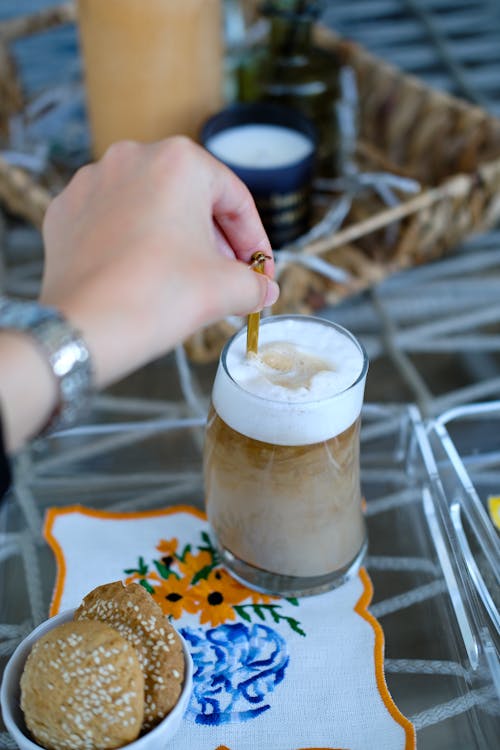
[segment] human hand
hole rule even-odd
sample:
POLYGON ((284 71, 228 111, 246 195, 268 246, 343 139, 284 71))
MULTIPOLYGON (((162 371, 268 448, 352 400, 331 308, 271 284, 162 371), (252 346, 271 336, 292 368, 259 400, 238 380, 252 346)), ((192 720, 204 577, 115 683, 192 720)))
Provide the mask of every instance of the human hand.
POLYGON ((82 168, 49 207, 43 227, 46 255, 41 301, 59 308, 82 334, 93 357, 97 387, 102 387, 167 351, 200 328, 230 314, 246 314, 276 302, 279 291, 273 280, 274 266, 270 245, 248 190, 234 174, 197 145, 182 136, 151 145, 124 142, 113 145, 100 162, 82 168), (265 276, 249 271, 248 262, 257 249, 272 257, 265 265, 265 276))

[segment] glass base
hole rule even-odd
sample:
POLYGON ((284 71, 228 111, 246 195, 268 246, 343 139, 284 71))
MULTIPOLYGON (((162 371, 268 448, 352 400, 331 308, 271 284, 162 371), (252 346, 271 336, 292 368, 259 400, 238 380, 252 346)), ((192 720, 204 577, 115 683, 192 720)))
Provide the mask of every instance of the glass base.
POLYGON ((358 572, 362 564, 367 551, 367 541, 366 538, 355 558, 342 568, 321 576, 304 577, 298 576, 287 576, 269 572, 249 564, 236 557, 227 549, 217 544, 217 548, 222 562, 232 576, 243 584, 262 593, 277 595, 284 597, 299 597, 320 594, 338 587, 354 577, 358 572))

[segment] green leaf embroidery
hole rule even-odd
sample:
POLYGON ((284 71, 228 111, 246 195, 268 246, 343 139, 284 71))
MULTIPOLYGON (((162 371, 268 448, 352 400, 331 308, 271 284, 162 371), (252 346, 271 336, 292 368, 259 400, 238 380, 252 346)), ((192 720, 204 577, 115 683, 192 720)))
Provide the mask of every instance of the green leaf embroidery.
POLYGON ((139 579, 139 584, 145 588, 150 594, 154 594, 155 593, 155 589, 144 579, 139 579))
POLYGON ((265 619, 265 615, 262 610, 260 606, 255 604, 254 606, 253 604, 253 610, 258 617, 262 620, 264 621, 265 619))
POLYGON ((211 540, 209 535, 205 532, 201 532, 201 537, 204 545, 197 546, 199 550, 209 551, 212 554, 216 554, 216 550, 211 540))
POLYGON ((285 598, 287 599, 285 600, 294 606, 299 606, 299 602, 297 598, 293 597, 289 598, 285 598))
POLYGON ((186 544, 180 556, 176 554, 176 556, 180 561, 184 562, 187 554, 191 552, 192 547, 191 544, 186 544))
POLYGON ((198 581, 207 579, 209 574, 215 568, 215 563, 210 563, 195 573, 191 581, 191 585, 195 585, 198 581))
POLYGON ((172 575, 176 577, 179 581, 179 577, 176 572, 167 567, 164 563, 159 561, 155 560, 153 562, 159 574, 163 579, 167 580, 172 575))
POLYGON ((273 620, 275 623, 279 623, 280 619, 281 619, 277 612, 276 612, 274 608, 271 607, 270 610, 269 610, 273 620))
POLYGON ((138 567, 124 570, 125 574, 130 575, 136 573, 141 576, 147 575, 148 571, 148 565, 145 564, 144 558, 141 555, 138 559, 138 567))
POLYGON ((265 613, 267 612, 275 623, 279 623, 281 620, 287 622, 291 629, 298 634, 302 636, 306 635, 305 631, 301 628, 299 621, 293 618, 282 614, 277 610, 280 610, 280 605, 266 604, 249 604, 245 605, 233 605, 233 608, 238 615, 247 621, 251 622, 251 618, 246 610, 251 609, 261 620, 265 620, 265 613))
POLYGON ((300 623, 296 620, 293 618, 289 617, 285 618, 292 629, 293 631, 302 636, 306 636, 306 634, 304 630, 300 627, 300 623))
POLYGON ((233 608, 235 611, 240 617, 248 622, 251 622, 251 618, 249 614, 245 611, 243 606, 237 605, 233 605, 233 608))

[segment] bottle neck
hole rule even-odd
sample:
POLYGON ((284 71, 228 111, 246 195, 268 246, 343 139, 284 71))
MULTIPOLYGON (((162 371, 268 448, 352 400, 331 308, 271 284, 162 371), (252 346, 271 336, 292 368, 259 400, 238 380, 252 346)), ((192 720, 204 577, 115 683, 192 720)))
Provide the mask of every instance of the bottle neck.
POLYGON ((310 50, 312 42, 312 22, 310 18, 305 18, 297 16, 293 19, 280 16, 271 17, 270 42, 270 47, 272 52, 280 56, 289 57, 305 54, 310 50))

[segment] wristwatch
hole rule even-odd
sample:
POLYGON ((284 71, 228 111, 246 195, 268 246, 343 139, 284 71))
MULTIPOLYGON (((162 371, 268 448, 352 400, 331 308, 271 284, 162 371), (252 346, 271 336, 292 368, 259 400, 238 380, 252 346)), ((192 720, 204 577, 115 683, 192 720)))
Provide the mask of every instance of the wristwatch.
POLYGON ((0 330, 4 329, 22 331, 30 335, 47 360, 58 384, 59 399, 55 409, 42 433, 42 435, 73 424, 84 407, 88 404, 93 388, 92 365, 90 355, 86 345, 81 336, 56 308, 42 305, 36 302, 10 299, 0 295, 0 330))

